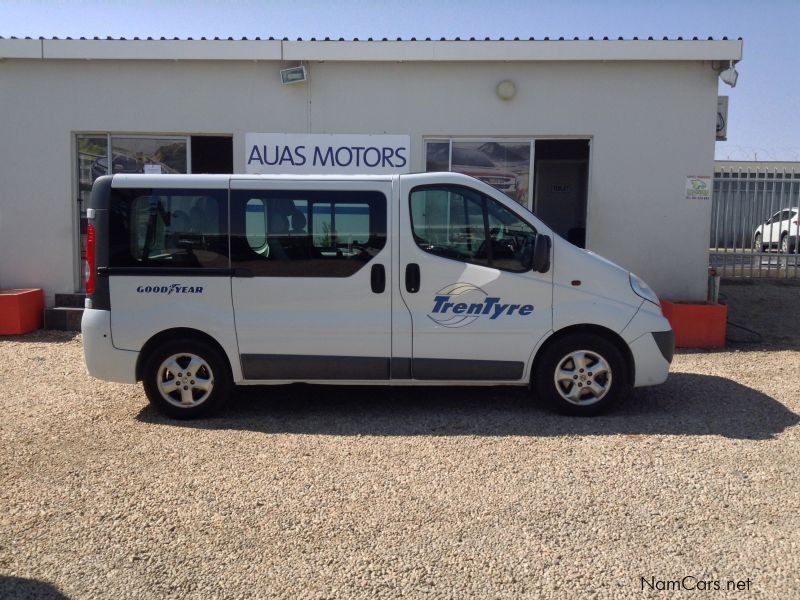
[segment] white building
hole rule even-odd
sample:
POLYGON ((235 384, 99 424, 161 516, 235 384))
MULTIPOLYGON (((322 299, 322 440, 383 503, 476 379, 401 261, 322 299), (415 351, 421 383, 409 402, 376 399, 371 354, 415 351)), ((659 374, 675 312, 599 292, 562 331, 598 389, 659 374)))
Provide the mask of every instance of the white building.
MULTIPOLYGON (((702 187, 713 174, 718 73, 742 58, 742 40, 310 41, 264 40, 116 40, 0 39, 0 287, 43 287, 50 307, 56 293, 81 290, 81 207, 94 177, 109 171, 243 172, 257 168, 251 143, 279 138, 248 135, 258 133, 290 134, 283 140, 321 140, 319 136, 299 138, 291 134, 347 134, 329 139, 347 144, 349 134, 404 135, 408 160, 391 163, 401 170, 451 169, 465 171, 500 187, 571 239, 639 274, 662 296, 676 300, 705 299, 711 200, 690 192, 691 182, 702 187), (283 85, 279 70, 304 65, 306 81, 283 85)), ((316 170, 287 160, 272 170, 316 170)))

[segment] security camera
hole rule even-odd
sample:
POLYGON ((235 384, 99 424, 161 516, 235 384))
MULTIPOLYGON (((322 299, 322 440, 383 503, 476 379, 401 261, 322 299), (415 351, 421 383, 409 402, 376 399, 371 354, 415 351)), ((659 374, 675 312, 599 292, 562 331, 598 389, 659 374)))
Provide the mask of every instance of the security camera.
POLYGON ((738 73, 735 68, 731 65, 726 69, 720 72, 719 77, 723 82, 731 87, 735 87, 738 77, 738 73))

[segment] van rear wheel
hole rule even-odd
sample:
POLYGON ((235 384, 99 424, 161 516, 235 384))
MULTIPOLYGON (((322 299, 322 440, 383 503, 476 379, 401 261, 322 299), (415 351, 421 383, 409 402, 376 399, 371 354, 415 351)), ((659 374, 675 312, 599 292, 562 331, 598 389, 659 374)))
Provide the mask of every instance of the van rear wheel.
POLYGON ((617 346, 602 336, 591 333, 574 333, 559 339, 546 348, 536 367, 534 383, 538 396, 556 410, 569 415, 588 416, 598 414, 608 409, 630 392, 631 384, 625 359, 617 346))
POLYGON ((227 400, 231 387, 231 376, 225 359, 216 348, 204 341, 187 338, 167 342, 156 348, 147 358, 142 372, 144 389, 149 401, 161 412, 171 417, 185 419, 207 416, 219 410, 227 400))

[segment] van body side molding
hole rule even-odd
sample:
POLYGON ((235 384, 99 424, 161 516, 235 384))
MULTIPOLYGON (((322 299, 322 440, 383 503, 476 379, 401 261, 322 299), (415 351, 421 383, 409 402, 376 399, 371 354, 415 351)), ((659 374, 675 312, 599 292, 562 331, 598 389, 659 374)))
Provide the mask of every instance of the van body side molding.
POLYGON ((458 380, 463 381, 518 380, 522 378, 525 366, 523 362, 511 361, 471 360, 423 358, 414 358, 412 362, 413 379, 422 380, 458 380))
POLYGON ((390 376, 390 357, 362 357, 266 354, 241 354, 241 362, 244 379, 261 380, 388 380, 390 376))
POLYGON ((524 366, 523 362, 419 358, 411 360, 407 358, 360 357, 262 354, 241 354, 243 378, 250 380, 368 380, 413 379, 424 380, 501 381, 518 380, 523 376, 524 366))

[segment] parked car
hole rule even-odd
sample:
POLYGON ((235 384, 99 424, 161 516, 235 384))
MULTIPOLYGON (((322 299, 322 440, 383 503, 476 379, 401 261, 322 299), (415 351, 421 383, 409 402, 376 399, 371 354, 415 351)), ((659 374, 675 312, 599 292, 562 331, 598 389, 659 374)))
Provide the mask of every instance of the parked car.
POLYGON ((800 208, 792 207, 779 210, 755 230, 753 237, 753 249, 757 252, 763 252, 772 248, 777 247, 781 253, 787 254, 796 252, 798 248, 798 238, 800 238, 800 208))

